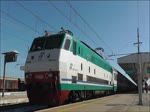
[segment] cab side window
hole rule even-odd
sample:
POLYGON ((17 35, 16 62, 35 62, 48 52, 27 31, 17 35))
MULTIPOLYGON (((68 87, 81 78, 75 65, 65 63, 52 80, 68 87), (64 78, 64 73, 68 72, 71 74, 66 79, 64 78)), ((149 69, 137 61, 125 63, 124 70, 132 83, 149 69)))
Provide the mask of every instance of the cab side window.
POLYGON ((76 43, 77 42, 73 41, 73 54, 76 55, 76 43))
POLYGON ((70 42, 71 43, 69 39, 66 39, 64 47, 65 50, 69 50, 70 46, 70 42))

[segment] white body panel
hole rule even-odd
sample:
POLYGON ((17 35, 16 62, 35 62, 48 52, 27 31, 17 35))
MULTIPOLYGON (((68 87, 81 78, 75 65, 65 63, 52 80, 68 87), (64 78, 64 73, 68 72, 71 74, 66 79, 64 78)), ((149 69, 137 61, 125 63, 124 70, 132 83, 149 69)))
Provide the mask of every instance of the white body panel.
MULTIPOLYGON (((76 76, 77 81, 78 79, 78 73, 83 74, 83 81, 87 81, 87 76, 95 77, 96 78, 105 80, 109 81, 109 86, 112 79, 112 74, 109 72, 101 68, 86 60, 76 55, 73 55, 73 53, 69 51, 67 51, 63 49, 59 50, 58 49, 54 49, 52 50, 47 50, 35 52, 29 53, 28 57, 27 58, 25 68, 25 72, 35 72, 60 71, 60 81, 62 83, 72 83, 71 81, 67 81, 61 80, 62 79, 72 79, 72 76, 76 76), (83 66, 83 70, 81 70, 81 62, 83 66), (90 74, 89 71, 89 66, 90 68, 90 74), (94 72, 94 68, 95 70, 95 75, 94 72)), ((83 84, 83 82, 76 82, 79 84, 83 84)), ((91 85, 95 85, 97 84, 85 83, 91 85)))
MULTIPOLYGON (((105 80, 109 81, 109 85, 112 78, 112 74, 109 72, 103 69, 88 61, 76 55, 73 55, 73 53, 68 51, 62 50, 60 60, 60 62, 63 62, 67 64, 64 64, 64 66, 68 66, 65 68, 67 68, 66 72, 61 68, 63 65, 60 65, 60 72, 62 69, 63 73, 61 74, 61 78, 73 79, 72 78, 72 76, 76 76, 78 81, 78 73, 81 74, 83 74, 83 81, 87 81, 87 76, 89 76, 105 80), (68 62, 64 62, 65 57, 66 58, 68 59, 66 61, 68 62), (83 66, 83 67, 82 71, 81 69, 81 62, 83 66), (90 74, 89 71, 89 66, 90 68, 90 74), (95 70, 95 75, 94 72, 94 68, 95 70)), ((73 82, 64 81, 61 83, 71 83, 73 82)), ((79 84, 81 83, 82 85, 82 82, 76 82, 79 84)), ((90 82, 89 84, 91 85, 90 82)))

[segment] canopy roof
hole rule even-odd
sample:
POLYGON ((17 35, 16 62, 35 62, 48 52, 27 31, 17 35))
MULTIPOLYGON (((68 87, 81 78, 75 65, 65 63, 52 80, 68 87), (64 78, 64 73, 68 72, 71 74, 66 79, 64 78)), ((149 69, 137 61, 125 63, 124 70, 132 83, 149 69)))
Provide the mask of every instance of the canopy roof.
POLYGON ((125 77, 135 85, 137 86, 137 85, 131 78, 127 73, 126 75, 126 73, 118 64, 111 60, 108 61, 110 65, 120 73, 122 74, 120 75, 123 75, 125 77))

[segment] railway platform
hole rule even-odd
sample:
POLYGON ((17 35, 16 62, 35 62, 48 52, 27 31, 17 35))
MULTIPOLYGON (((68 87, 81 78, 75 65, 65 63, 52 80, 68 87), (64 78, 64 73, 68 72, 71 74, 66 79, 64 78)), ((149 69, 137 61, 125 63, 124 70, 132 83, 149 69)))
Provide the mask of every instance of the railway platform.
POLYGON ((139 101, 139 95, 137 94, 118 94, 110 96, 99 98, 91 100, 85 101, 80 102, 66 105, 61 106, 47 109, 38 111, 39 112, 150 112, 150 93, 146 94, 147 93, 143 93, 142 97, 143 105, 138 105, 139 101))
POLYGON ((26 92, 5 92, 4 97, 2 97, 2 93, 0 91, 0 106, 7 105, 16 104, 21 103, 28 102, 28 100, 26 92))

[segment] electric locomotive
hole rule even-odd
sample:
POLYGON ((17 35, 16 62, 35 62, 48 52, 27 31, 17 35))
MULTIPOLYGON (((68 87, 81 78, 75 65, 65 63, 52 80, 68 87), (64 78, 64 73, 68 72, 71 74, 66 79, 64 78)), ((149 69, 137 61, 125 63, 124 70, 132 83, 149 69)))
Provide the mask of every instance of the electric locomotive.
POLYGON ((63 30, 56 34, 50 34, 46 32, 46 36, 38 37, 34 39, 28 54, 25 65, 25 78, 27 91, 27 95, 30 103, 38 103, 47 104, 51 106, 63 104, 67 102, 74 102, 78 100, 82 100, 97 96, 97 95, 115 93, 117 90, 117 71, 110 66, 103 58, 103 57, 85 43, 80 41, 74 37, 72 31, 61 29, 63 30))

